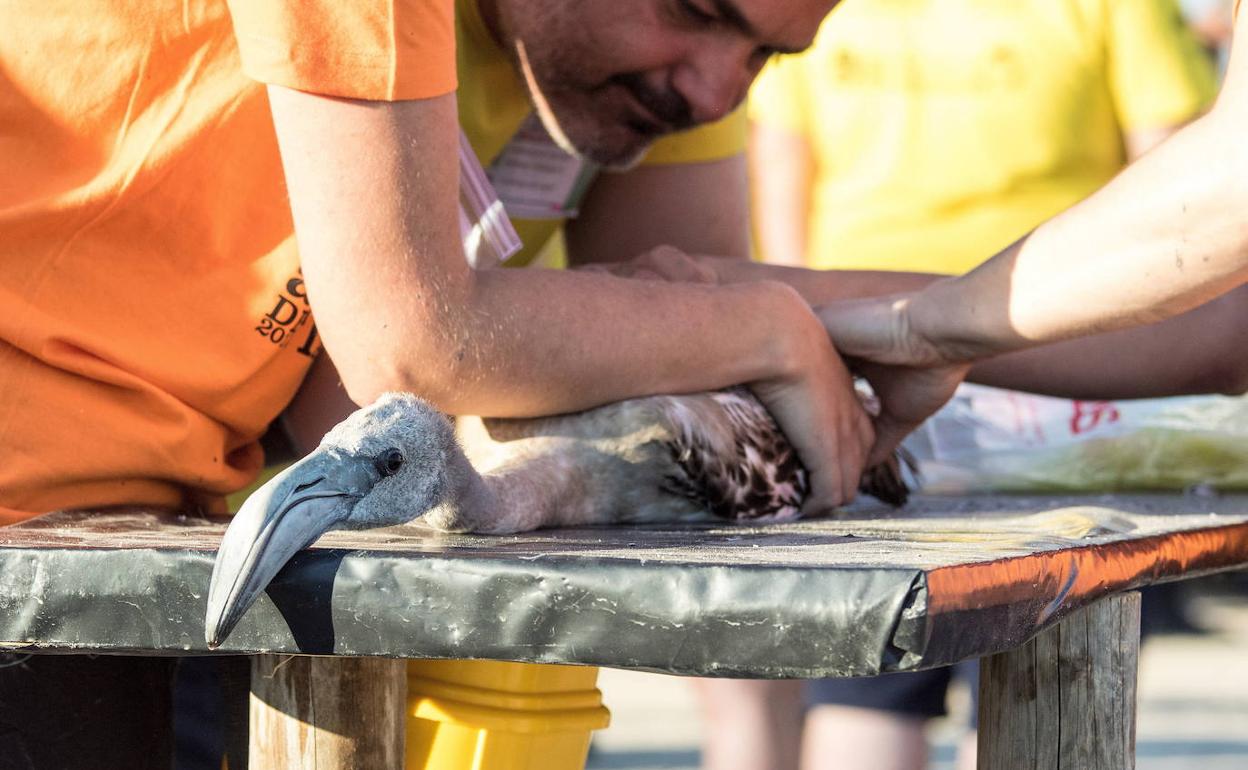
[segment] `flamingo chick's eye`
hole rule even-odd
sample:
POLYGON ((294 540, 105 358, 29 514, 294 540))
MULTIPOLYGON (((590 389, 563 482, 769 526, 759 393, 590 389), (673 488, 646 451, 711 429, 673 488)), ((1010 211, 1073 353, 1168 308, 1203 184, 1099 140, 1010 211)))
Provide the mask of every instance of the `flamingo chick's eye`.
POLYGON ((382 452, 374 458, 374 463, 376 468, 383 478, 393 475, 398 472, 404 462, 404 458, 401 452, 396 448, 391 448, 382 452))

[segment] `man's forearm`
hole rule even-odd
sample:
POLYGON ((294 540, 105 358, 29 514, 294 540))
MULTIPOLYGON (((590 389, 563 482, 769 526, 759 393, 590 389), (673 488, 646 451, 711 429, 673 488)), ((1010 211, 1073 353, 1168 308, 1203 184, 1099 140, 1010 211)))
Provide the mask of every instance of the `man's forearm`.
POLYGON ((842 300, 863 298, 917 291, 946 276, 933 274, 880 271, 836 270, 824 271, 805 268, 702 256, 699 261, 713 270, 720 283, 735 284, 762 281, 775 281, 788 285, 798 292, 807 303, 814 307, 842 300))
MULTIPOLYGON (((482 306, 473 309, 455 354, 435 353, 423 358, 407 372, 373 385, 377 390, 404 389, 422 393, 450 413, 519 417, 564 412, 652 392, 675 392, 711 389, 759 378, 782 366, 786 351, 769 339, 769 323, 751 323, 751 317, 778 319, 788 309, 804 314, 801 301, 781 286, 755 287, 732 291, 700 291, 695 300, 669 292, 646 317, 629 316, 626 323, 612 323, 612 312, 570 318, 552 298, 570 290, 594 291, 586 283, 599 283, 597 293, 625 313, 638 291, 663 290, 663 283, 568 279, 553 271, 507 271, 493 285, 482 288, 483 303, 522 302, 527 311, 515 315, 526 320, 507 326, 491 320, 499 316, 482 306), (660 312, 670 299, 681 304, 668 312, 700 312, 695 306, 704 304, 714 313, 726 307, 744 328, 715 331, 715 324, 667 324, 660 312), (545 292, 539 307, 532 307, 530 291, 545 292), (489 360, 490 377, 480 373, 482 359, 489 360), (570 379, 567 373, 577 373, 582 379, 570 379)), ((287 415, 300 449, 310 449, 329 428, 358 406, 339 385, 340 374, 323 355, 314 366, 287 415)), ((356 402, 367 403, 374 394, 356 391, 356 402)))
POLYGON ((454 330, 454 340, 431 334, 409 346, 391 372, 392 384, 379 384, 374 388, 399 387, 424 394, 448 412, 517 417, 572 411, 641 395, 700 391, 784 375, 800 354, 793 341, 818 330, 817 321, 794 292, 778 284, 720 287, 622 279, 602 274, 539 270, 496 270, 477 273, 470 296, 446 304, 450 315, 433 321, 431 328, 454 330))
POLYGON ((1169 320, 1147 326, 1058 343, 981 361, 972 369, 968 379, 983 384, 1069 398, 1090 399, 1142 398, 1203 393, 1244 393, 1248 388, 1248 287, 1242 287, 1216 300, 1169 320))

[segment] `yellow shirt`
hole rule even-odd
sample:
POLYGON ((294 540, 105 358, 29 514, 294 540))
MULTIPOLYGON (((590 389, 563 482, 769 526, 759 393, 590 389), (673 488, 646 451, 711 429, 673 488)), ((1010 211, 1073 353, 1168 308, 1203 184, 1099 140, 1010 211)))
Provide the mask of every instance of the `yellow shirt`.
POLYGON ((774 61, 751 92, 750 119, 806 136, 812 146, 815 164, 808 251, 813 267, 890 269, 958 273, 970 269, 1047 218, 1076 203, 1108 181, 1124 165, 1123 131, 1171 126, 1195 117, 1211 100, 1216 89, 1212 67, 1186 29, 1172 0, 847 0, 827 19, 811 51, 774 61))
MULTIPOLYGON (((456 28, 459 120, 483 165, 488 167, 500 153, 522 122, 532 111, 525 87, 508 56, 491 37, 480 15, 477 0, 456 0, 456 28)), ((658 140, 644 159, 643 164, 678 164, 703 162, 728 158, 744 151, 746 140, 746 117, 744 109, 738 109, 723 120, 658 140)), ((511 266, 528 264, 555 233, 562 227, 563 221, 558 219, 536 220, 514 219, 514 223, 525 247, 507 263, 511 266)))

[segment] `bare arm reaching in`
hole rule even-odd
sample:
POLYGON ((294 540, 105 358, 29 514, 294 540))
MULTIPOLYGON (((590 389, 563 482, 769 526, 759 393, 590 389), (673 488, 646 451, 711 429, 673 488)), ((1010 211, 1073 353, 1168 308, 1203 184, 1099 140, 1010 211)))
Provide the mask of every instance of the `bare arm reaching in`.
POLYGON ((1050 221, 966 276, 937 283, 914 295, 833 308, 823 315, 845 349, 882 360, 890 358, 879 343, 890 334, 896 338, 898 361, 966 360, 1095 332, 1113 330, 1155 321, 1184 312, 1240 285, 1248 278, 1248 150, 1242 136, 1248 112, 1248 50, 1235 54, 1220 100, 1210 113, 1198 119, 1131 166, 1098 193, 1050 221), (887 330, 876 322, 887 318, 887 330))
MULTIPOLYGON (((1135 328, 1093 335, 979 360, 970 369, 966 379, 982 384, 1071 398, 1092 399, 1140 398, 1203 393, 1237 394, 1248 391, 1248 313, 1248 287, 1242 287, 1174 318, 1135 328)), ((932 274, 871 271, 818 271, 707 257, 692 257, 671 249, 659 249, 629 263, 612 268, 618 272, 670 280, 732 283, 767 280, 787 282, 813 305, 920 290, 946 278, 932 274)), ((866 366, 879 386, 887 389, 899 383, 911 389, 920 373, 942 394, 956 385, 955 370, 915 370, 910 377, 897 378, 897 370, 866 366)))
MULTIPOLYGON (((977 361, 966 376, 971 382, 1062 397, 1089 399, 1139 398, 1204 393, 1238 394, 1248 390, 1248 308, 1248 287, 1241 287, 1214 300, 1173 318, 1144 326, 1064 341, 977 361)), ((638 263, 648 271, 670 279, 727 282, 770 280, 788 283, 815 307, 843 300, 918 291, 946 277, 933 274, 874 271, 818 271, 704 257, 689 257, 670 250, 649 255, 638 263)))

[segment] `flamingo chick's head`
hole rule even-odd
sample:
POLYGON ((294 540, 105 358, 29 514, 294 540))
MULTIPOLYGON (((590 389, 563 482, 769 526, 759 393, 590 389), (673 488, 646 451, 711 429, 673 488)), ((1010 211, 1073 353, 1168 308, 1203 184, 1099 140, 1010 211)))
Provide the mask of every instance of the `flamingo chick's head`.
POLYGON ((316 450, 272 478, 247 498, 225 532, 213 568, 204 629, 208 646, 215 648, 223 642, 249 607, 291 557, 330 530, 378 528, 404 523, 419 517, 442 502, 450 486, 447 476, 447 454, 456 446, 451 424, 427 403, 409 394, 387 393, 369 406, 357 411, 326 434, 316 450))

